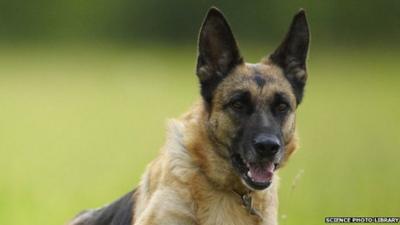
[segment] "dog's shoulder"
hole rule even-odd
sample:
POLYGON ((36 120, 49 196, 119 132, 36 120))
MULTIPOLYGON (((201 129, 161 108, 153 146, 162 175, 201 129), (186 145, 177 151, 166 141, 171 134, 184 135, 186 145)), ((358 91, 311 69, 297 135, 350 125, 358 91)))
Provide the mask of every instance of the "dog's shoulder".
POLYGON ((133 210, 135 203, 135 196, 136 190, 133 190, 117 200, 112 203, 101 208, 96 209, 86 210, 78 214, 68 225, 131 225, 134 215, 133 214, 133 210))
POLYGON ((164 171, 167 171, 166 178, 171 179, 178 179, 180 182, 187 183, 192 181, 194 175, 198 172, 199 166, 194 160, 193 156, 193 152, 189 151, 191 139, 198 134, 197 133, 192 123, 198 123, 198 115, 196 115, 198 112, 196 106, 189 111, 179 119, 170 120, 168 123, 167 135, 167 139, 166 144, 163 148, 164 171))

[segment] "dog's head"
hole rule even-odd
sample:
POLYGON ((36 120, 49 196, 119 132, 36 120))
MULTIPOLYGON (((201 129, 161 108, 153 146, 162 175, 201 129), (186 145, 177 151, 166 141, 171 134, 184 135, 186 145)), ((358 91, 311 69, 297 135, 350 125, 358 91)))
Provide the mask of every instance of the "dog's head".
POLYGON ((306 60, 309 42, 309 32, 304 10, 299 11, 294 17, 288 33, 282 43, 272 54, 255 64, 245 63, 239 51, 238 46, 230 28, 222 13, 218 9, 212 8, 208 13, 203 23, 199 36, 198 50, 197 73, 201 86, 201 92, 207 112, 206 130, 211 140, 219 146, 218 150, 220 154, 230 159, 235 171, 246 185, 252 189, 261 190, 266 188, 270 185, 274 172, 287 158, 287 147, 294 137, 295 129, 295 112, 302 99, 307 76, 306 67, 306 60))

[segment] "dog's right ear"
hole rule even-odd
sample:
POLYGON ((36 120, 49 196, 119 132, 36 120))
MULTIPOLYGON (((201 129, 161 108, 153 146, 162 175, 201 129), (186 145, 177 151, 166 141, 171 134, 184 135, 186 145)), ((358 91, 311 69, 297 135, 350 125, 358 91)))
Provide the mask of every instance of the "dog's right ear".
POLYGON ((243 59, 240 55, 238 47, 229 25, 222 13, 218 9, 213 7, 209 10, 203 23, 200 31, 198 43, 198 50, 197 67, 196 72, 201 84, 201 93, 205 101, 209 103, 211 102, 212 96, 214 91, 222 79, 227 76, 232 69, 239 64, 243 63, 243 59))

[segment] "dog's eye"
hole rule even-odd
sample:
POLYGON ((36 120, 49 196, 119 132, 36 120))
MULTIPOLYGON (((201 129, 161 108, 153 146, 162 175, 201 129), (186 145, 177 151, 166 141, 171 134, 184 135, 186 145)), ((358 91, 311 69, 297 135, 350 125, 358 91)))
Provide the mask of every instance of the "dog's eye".
POLYGON ((231 103, 231 107, 236 111, 244 111, 246 107, 245 103, 240 100, 237 100, 231 103))
POLYGON ((288 104, 284 103, 279 103, 275 108, 276 112, 281 113, 282 113, 282 114, 287 112, 289 109, 289 108, 288 104))
POLYGON ((247 91, 240 90, 240 91, 235 92, 231 97, 225 106, 231 110, 229 111, 232 111, 242 115, 247 114, 251 114, 252 110, 251 97, 250 93, 247 91))

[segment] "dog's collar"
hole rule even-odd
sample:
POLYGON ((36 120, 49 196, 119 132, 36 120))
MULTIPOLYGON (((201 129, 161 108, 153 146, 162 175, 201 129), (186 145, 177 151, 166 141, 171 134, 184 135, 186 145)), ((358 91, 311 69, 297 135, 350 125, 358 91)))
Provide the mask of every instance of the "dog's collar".
POLYGON ((249 214, 257 217, 262 220, 263 220, 263 218, 259 211, 255 208, 253 206, 252 195, 251 197, 252 192, 250 191, 246 192, 242 194, 238 192, 235 190, 233 190, 234 193, 240 197, 242 205, 249 213, 249 214))

